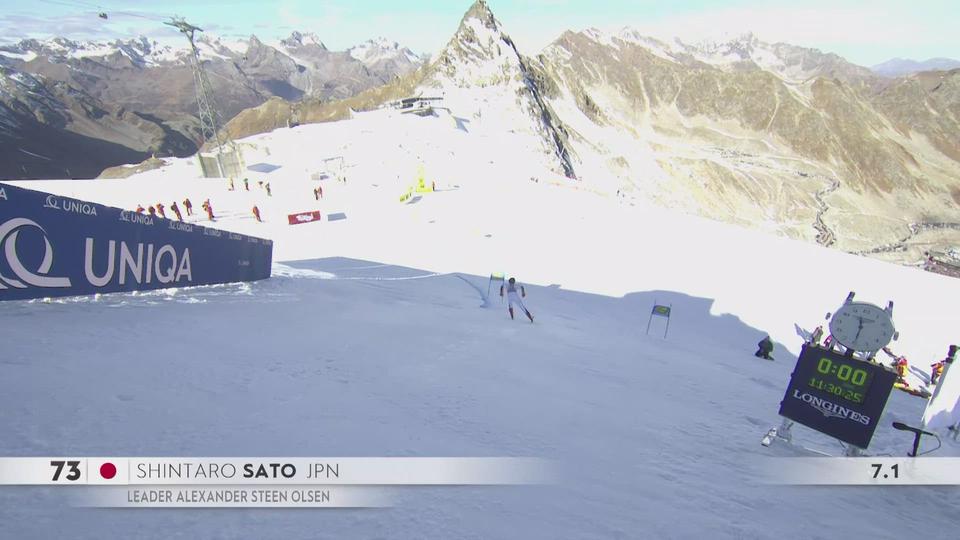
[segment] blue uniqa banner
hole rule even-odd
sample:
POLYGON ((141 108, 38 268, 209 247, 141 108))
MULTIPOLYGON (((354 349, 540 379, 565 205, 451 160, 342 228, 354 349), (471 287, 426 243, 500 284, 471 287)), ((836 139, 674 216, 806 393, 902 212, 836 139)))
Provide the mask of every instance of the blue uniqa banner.
POLYGON ((0 183, 0 301, 119 292, 259 280, 270 277, 272 258, 272 241, 120 209, 0 183))

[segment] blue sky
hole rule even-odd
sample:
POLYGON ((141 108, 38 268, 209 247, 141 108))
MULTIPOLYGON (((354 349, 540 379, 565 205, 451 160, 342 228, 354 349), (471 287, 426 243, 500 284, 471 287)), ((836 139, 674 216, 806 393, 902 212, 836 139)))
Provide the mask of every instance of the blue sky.
MULTIPOLYGON (((487 0, 522 52, 532 55, 567 29, 634 27, 644 33, 662 36, 678 35, 690 41, 727 37, 749 31, 766 41, 782 41, 837 53, 861 65, 872 65, 893 57, 924 59, 941 56, 960 59, 960 32, 956 27, 959 11, 954 0, 868 0, 811 0, 789 2, 768 0, 592 0, 487 0)), ((47 38, 59 35, 73 39, 115 39, 143 35, 161 40, 178 37, 175 31, 160 24, 165 16, 178 15, 214 34, 237 38, 256 34, 265 40, 286 36, 293 30, 313 31, 332 49, 343 49, 372 37, 383 36, 408 46, 420 53, 439 50, 449 38, 472 0, 279 0, 194 0, 136 1, 90 0, 0 0, 0 40, 9 41, 27 37, 47 38), (109 13, 106 21, 95 16, 98 11, 109 13)))

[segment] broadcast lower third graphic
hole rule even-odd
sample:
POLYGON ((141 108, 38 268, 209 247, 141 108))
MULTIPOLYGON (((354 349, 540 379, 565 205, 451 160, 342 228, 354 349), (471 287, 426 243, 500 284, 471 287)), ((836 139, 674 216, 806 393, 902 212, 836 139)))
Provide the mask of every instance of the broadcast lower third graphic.
POLYGON ((392 505, 392 495, 405 486, 506 486, 551 484, 556 476, 554 463, 538 458, 293 458, 267 457, 241 458, 110 458, 29 457, 25 458, 0 458, 0 486, 33 485, 82 486, 86 489, 69 490, 71 505, 85 507, 139 508, 268 507, 316 507, 337 508, 386 507, 392 505))
POLYGON ((758 477, 765 484, 796 485, 865 485, 878 486, 901 485, 960 485, 960 458, 940 457, 902 458, 880 457, 811 457, 807 458, 770 458, 762 460, 758 465, 758 477))

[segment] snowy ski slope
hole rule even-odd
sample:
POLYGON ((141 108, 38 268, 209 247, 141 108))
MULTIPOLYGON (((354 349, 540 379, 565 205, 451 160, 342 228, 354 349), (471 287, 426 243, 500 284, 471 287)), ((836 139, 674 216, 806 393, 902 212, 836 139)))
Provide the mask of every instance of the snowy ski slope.
MULTIPOLYGON (((225 181, 196 179, 196 167, 185 160, 123 180, 20 182, 27 187, 127 207, 191 198, 196 208, 209 196, 224 229, 270 237, 275 241, 275 277, 263 282, 85 299, 0 304, 0 408, 0 455, 533 456, 558 459, 566 471, 555 486, 499 488, 423 488, 400 490, 396 508, 358 511, 95 511, 66 508, 60 490, 0 489, 0 538, 703 538, 904 538, 921 531, 925 538, 955 538, 958 491, 952 488, 836 488, 765 486, 754 473, 761 458, 802 453, 783 445, 761 448, 759 438, 778 421, 776 412, 800 345, 793 323, 812 328, 853 289, 864 302, 896 301, 895 320, 902 337, 892 347, 924 371, 956 341, 960 281, 671 212, 552 175, 528 163, 526 136, 469 124, 464 131, 451 117, 421 118, 368 113, 349 121, 285 129, 247 139, 247 164, 266 162, 282 166, 270 175, 251 174, 251 191, 228 191, 225 181), (498 296, 483 299, 490 272, 505 272, 525 283, 536 322, 510 321, 498 296), (314 202, 309 174, 333 154, 345 156, 347 183, 324 180, 324 200, 314 202), (440 190, 403 205, 397 200, 421 164, 440 190), (347 214, 347 220, 288 226, 285 214, 313 209, 347 214), (643 335, 653 301, 672 304, 674 315, 666 341, 659 320, 643 335), (767 332, 778 342, 773 363, 753 358, 756 343, 767 332), (258 225, 249 211, 257 203, 268 222, 258 225), (273 198, 254 186, 260 179, 271 182, 273 198)), ((895 391, 870 451, 902 456, 911 442, 890 421, 918 422, 925 401, 895 391)), ((797 442, 837 455, 837 443, 798 427, 797 442)), ((938 455, 957 455, 960 447, 948 441, 938 455)))

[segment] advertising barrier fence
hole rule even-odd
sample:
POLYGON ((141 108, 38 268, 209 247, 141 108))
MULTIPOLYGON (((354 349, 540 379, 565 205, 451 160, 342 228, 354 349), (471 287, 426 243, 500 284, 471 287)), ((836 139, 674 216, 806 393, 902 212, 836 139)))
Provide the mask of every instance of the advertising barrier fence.
POLYGON ((119 292, 259 280, 270 277, 272 260, 272 241, 148 215, 0 183, 0 301, 119 292))
POLYGON ((321 213, 318 211, 308 211, 289 215, 288 216, 288 224, 293 225, 321 221, 321 213))

